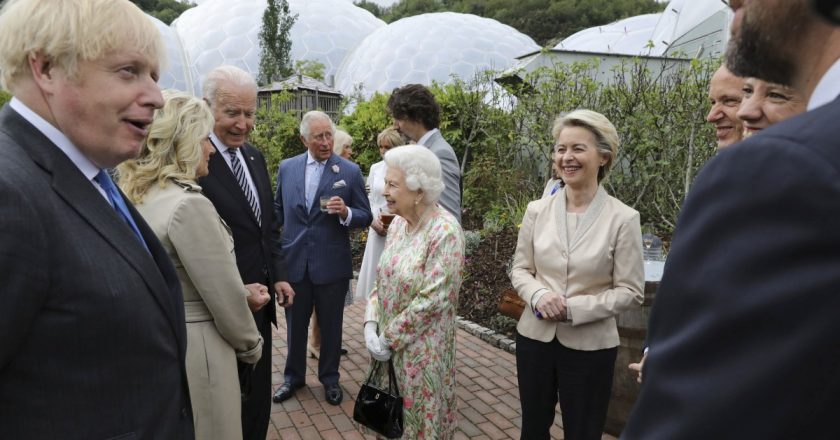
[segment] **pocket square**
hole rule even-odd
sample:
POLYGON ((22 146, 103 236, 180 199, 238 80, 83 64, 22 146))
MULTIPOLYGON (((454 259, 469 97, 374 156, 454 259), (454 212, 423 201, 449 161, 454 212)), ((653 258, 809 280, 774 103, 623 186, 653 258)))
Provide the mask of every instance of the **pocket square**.
POLYGON ((335 189, 342 188, 346 187, 346 183, 343 179, 338 181, 337 181, 332 185, 332 189, 335 189))

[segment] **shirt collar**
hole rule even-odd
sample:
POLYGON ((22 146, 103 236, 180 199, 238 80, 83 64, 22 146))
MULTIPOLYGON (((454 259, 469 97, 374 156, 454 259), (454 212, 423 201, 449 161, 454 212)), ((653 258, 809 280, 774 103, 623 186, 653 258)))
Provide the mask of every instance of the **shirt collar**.
POLYGON ((100 168, 91 161, 59 130, 14 96, 8 105, 13 109, 45 136, 66 155, 88 180, 92 180, 99 172, 100 168))
POLYGON ((430 137, 440 131, 436 128, 433 129, 428 131, 417 141, 418 146, 419 145, 424 145, 425 147, 425 142, 427 142, 430 137))
POLYGON ((316 162, 322 165, 325 165, 328 159, 323 161, 318 161, 310 154, 312 153, 307 150, 307 159, 306 164, 307 166, 311 164, 316 162))
POLYGON ((219 153, 225 154, 230 148, 225 144, 216 136, 214 132, 211 132, 209 136, 210 136, 211 141, 214 145, 218 149, 219 153))
POLYGON ((835 100, 840 94, 840 58, 834 62, 834 63, 822 77, 818 83, 811 96, 808 103, 807 110, 811 110, 835 100))

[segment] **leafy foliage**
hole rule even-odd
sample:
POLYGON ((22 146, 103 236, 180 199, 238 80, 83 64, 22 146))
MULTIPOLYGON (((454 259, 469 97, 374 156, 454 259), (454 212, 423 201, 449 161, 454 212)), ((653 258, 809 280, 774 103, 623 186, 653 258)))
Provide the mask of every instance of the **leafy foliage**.
POLYGON ((143 11, 157 18, 168 25, 185 11, 190 8, 196 5, 190 2, 181 2, 177 0, 130 0, 135 4, 143 11))
POLYGON ((358 103, 352 113, 341 118, 339 125, 347 131, 353 138, 354 161, 358 164, 366 175, 371 165, 381 160, 378 145, 376 141, 378 134, 385 128, 393 124, 387 110, 387 102, 388 96, 377 92, 369 100, 358 103))
POLYGON ((292 43, 289 33, 297 18, 298 14, 291 14, 287 0, 268 0, 267 6, 264 12, 259 37, 261 51, 259 71, 259 83, 265 85, 270 84, 274 81, 290 76, 293 72, 291 61, 291 51, 292 43))
POLYGON ((0 89, 0 106, 6 105, 5 104, 9 101, 10 101, 12 97, 10 93, 4 90, 0 89))
POLYGON ((281 160, 295 156, 304 152, 305 148, 299 137, 299 120, 293 113, 281 111, 280 107, 282 103, 294 100, 294 95, 286 91, 272 95, 271 107, 258 107, 255 126, 250 135, 250 142, 261 150, 266 159, 268 169, 272 179, 272 187, 276 186, 276 174, 281 160))
MULTIPOLYGON (((518 225, 528 202, 539 197, 550 172, 550 158, 553 142, 550 132, 554 120, 560 113, 578 108, 588 108, 605 114, 616 126, 622 141, 612 174, 604 183, 608 191, 641 213, 643 223, 653 224, 658 235, 668 237, 673 230, 681 204, 699 168, 713 153, 713 131, 703 118, 707 108, 706 91, 711 72, 717 67, 715 62, 693 62, 680 68, 670 64, 662 73, 653 74, 641 60, 628 61, 615 68, 606 84, 597 82, 598 62, 594 61, 559 65, 540 69, 525 76, 524 83, 513 89, 516 98, 495 84, 493 72, 485 72, 468 81, 457 80, 447 85, 434 84, 431 88, 442 109, 440 129, 455 151, 461 163, 464 186, 464 227, 497 230, 518 225)), ((387 95, 377 94, 370 100, 357 103, 354 111, 340 122, 354 137, 358 161, 365 170, 380 157, 374 140, 379 131, 392 123, 386 109, 387 95)))
POLYGON ((324 80, 325 65, 319 61, 315 60, 296 60, 294 69, 295 73, 319 80, 324 80))

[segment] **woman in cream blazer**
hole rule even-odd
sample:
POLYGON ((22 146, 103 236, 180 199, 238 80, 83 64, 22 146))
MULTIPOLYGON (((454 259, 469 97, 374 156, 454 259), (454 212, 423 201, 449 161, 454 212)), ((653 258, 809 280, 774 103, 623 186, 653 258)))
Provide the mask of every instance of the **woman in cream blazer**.
POLYGON ((120 186, 155 233, 176 267, 183 293, 187 333, 186 367, 197 439, 241 439, 241 399, 237 360, 253 365, 260 359, 263 342, 245 299, 250 293, 268 297, 267 287, 259 285, 243 286, 235 261, 233 238, 213 206, 195 183, 196 178, 207 174, 209 156, 215 150, 206 138, 213 126, 213 116, 203 101, 182 93, 165 91, 165 106, 156 112, 149 135, 138 159, 124 163, 118 168, 120 186))
POLYGON ((608 173, 618 145, 616 129, 603 115, 587 110, 577 110, 556 119, 552 133, 556 140, 555 162, 566 185, 554 195, 529 203, 519 234, 511 275, 513 286, 528 305, 517 326, 517 366, 523 415, 522 439, 548 439, 558 399, 561 406, 565 439, 570 440, 601 438, 611 390, 614 364, 619 343, 615 315, 642 303, 644 277, 639 213, 606 193, 600 183, 608 173))

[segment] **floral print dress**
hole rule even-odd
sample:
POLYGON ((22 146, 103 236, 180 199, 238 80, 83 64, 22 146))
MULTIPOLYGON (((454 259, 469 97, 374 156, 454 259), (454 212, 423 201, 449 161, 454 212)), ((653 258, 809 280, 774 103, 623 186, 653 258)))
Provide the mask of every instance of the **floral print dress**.
MULTIPOLYGON (((464 261, 464 239, 461 227, 452 215, 443 209, 437 208, 416 231, 408 231, 406 221, 397 216, 389 227, 386 244, 379 263, 376 284, 367 305, 365 321, 375 321, 391 349, 400 393, 404 396, 405 439, 449 439, 453 437, 456 427, 455 360, 455 314, 464 261)), ((388 368, 380 368, 375 383, 387 383, 388 368)))

